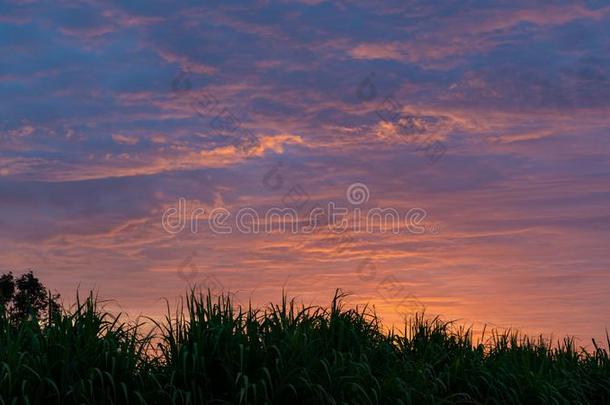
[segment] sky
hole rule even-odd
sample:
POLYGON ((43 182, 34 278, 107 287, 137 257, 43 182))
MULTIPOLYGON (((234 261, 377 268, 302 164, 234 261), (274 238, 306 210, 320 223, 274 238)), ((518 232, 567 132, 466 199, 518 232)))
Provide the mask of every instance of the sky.
POLYGON ((418 310, 465 323, 587 339, 605 334, 610 317, 610 2, 600 1, 302 1, 126 1, 0 0, 0 270, 21 273, 30 269, 67 301, 92 289, 130 315, 163 313, 166 298, 173 303, 190 285, 230 292, 237 302, 263 304, 280 299, 282 291, 306 304, 327 304, 338 287, 349 293, 349 304, 372 304, 387 325, 399 325, 405 316, 418 310), (326 210, 330 204, 347 208, 349 219, 376 208, 393 210, 414 223, 398 232, 373 224, 370 232, 355 229, 354 220, 342 231, 323 225, 311 232, 284 230, 264 215, 270 209, 294 209, 299 217, 286 225, 302 224, 316 206, 326 210), (237 212, 247 208, 260 215, 261 232, 248 232, 236 225, 237 212))

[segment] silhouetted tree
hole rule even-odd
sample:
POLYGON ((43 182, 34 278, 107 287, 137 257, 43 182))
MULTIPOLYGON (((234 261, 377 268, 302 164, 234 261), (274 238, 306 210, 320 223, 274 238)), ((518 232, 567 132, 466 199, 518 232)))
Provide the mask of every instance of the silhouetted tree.
POLYGON ((12 272, 3 274, 0 278, 0 307, 4 316, 16 323, 18 323, 26 319, 49 320, 54 313, 58 312, 60 307, 58 303, 59 294, 53 294, 34 276, 32 270, 15 279, 12 272))
POLYGON ((0 278, 0 307, 3 311, 7 311, 6 310, 7 305, 11 302, 15 292, 15 283, 14 278, 12 272, 1 275, 0 278))

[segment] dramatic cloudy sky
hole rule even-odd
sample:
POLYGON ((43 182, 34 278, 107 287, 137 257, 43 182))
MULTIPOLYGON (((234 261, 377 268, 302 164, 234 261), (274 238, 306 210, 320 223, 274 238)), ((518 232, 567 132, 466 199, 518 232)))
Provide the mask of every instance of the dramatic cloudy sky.
POLYGON ((71 1, 1 0, 0 15, 0 270, 20 273, 32 267, 47 284, 67 297, 94 288, 131 314, 159 312, 163 306, 161 296, 173 300, 192 283, 234 291, 237 300, 263 302, 278 298, 283 290, 305 302, 326 303, 337 286, 350 292, 353 303, 372 302, 388 323, 399 321, 403 313, 425 305, 427 312, 454 319, 561 335, 598 336, 610 323, 610 7, 606 1, 386 1, 207 1, 191 0, 71 1), (351 209, 345 191, 354 182, 367 186, 370 198, 359 208, 391 207, 403 214, 416 207, 426 211, 423 233, 362 232, 297 234, 275 232, 215 234, 206 225, 210 211, 221 206, 233 213, 244 206, 260 211, 297 205, 300 213, 331 201, 351 209), (189 209, 204 209, 198 232, 167 233, 162 226, 162 213, 176 205, 184 197, 189 209))

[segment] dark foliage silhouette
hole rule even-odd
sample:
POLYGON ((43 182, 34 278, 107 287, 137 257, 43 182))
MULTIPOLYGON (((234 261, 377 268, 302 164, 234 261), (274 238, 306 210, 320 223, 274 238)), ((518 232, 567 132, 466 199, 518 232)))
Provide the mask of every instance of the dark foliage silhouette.
POLYGON ((53 315, 59 311, 59 303, 58 305, 59 294, 52 294, 31 271, 30 271, 16 278, 11 271, 0 276, 0 307, 2 315, 14 323, 19 323, 27 319, 34 319, 48 322, 53 315))

